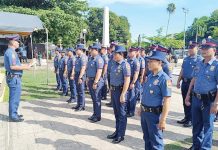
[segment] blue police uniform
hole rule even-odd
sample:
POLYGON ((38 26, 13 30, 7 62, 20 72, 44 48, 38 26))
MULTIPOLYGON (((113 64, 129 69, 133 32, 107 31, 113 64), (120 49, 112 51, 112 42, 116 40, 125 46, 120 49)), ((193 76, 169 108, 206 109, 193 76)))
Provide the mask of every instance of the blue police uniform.
POLYGON ((59 67, 60 55, 56 55, 54 58, 54 66, 56 77, 57 86, 57 90, 61 90, 62 88, 62 86, 59 74, 59 67))
POLYGON ((70 89, 71 95, 70 94, 70 99, 71 103, 72 101, 76 101, 77 99, 77 94, 75 81, 73 78, 73 80, 71 79, 73 68, 75 68, 75 57, 73 56, 71 57, 69 57, 67 61, 67 67, 68 77, 70 89))
MULTIPOLYGON (((127 96, 127 114, 130 116, 134 116, 135 109, 136 103, 136 87, 132 88, 134 89, 128 89, 127 96)), ((130 59, 132 58, 128 58, 127 61, 130 65, 131 73, 130 84, 132 83, 133 77, 135 73, 140 71, 140 65, 138 60, 135 56, 134 58, 130 59)), ((136 84, 135 82, 134 84, 136 84)))
MULTIPOLYGON (((126 117, 127 111, 126 113, 127 106, 127 102, 123 103, 120 103, 120 97, 122 92, 122 88, 124 84, 124 79, 125 77, 129 77, 131 76, 131 72, 129 63, 125 60, 123 60, 119 62, 114 62, 112 66, 111 67, 110 76, 111 92, 111 96, 113 107, 115 117, 116 121, 116 127, 115 136, 116 138, 120 137, 124 137, 126 129, 127 121, 127 115, 126 117)), ((125 48, 121 46, 116 46, 115 48, 115 52, 125 52, 125 48)))
POLYGON ((182 66, 183 73, 182 74, 182 80, 181 89, 183 100, 183 105, 184 109, 185 119, 186 122, 191 121, 191 106, 187 106, 185 103, 185 99, 189 88, 190 83, 192 79, 192 73, 197 63, 202 60, 202 57, 201 57, 197 55, 193 56, 189 56, 185 58, 184 59, 182 66))
POLYGON ((135 89, 136 87, 136 100, 139 101, 141 100, 142 93, 143 89, 142 91, 142 86, 140 82, 141 74, 142 70, 145 69, 145 59, 141 56, 138 57, 138 58, 140 65, 140 69, 139 76, 136 82, 135 89))
POLYGON ((22 78, 23 71, 21 71, 11 70, 10 66, 21 66, 21 64, 18 56, 14 49, 10 48, 8 48, 5 53, 4 56, 4 64, 6 71, 6 81, 9 88, 9 118, 11 119, 15 119, 15 120, 19 119, 19 117, 17 111, 19 106, 21 93, 21 76, 22 78))
MULTIPOLYGON (((149 150, 153 149, 158 150, 163 150, 164 148, 162 131, 158 130, 157 124, 159 124, 159 120, 161 115, 163 104, 164 97, 171 97, 171 81, 169 76, 162 70, 160 70, 155 76, 153 73, 149 74, 146 80, 143 85, 143 93, 141 103, 141 125, 143 132, 143 138, 145 142, 145 150, 149 150)), ((158 51, 153 51, 152 56, 146 58, 148 59, 152 59, 159 60, 163 62, 167 61, 166 60, 166 54, 162 52, 158 51)))
POLYGON ((109 89, 110 87, 110 74, 111 68, 114 62, 113 57, 113 53, 107 56, 109 57, 108 66, 107 73, 108 77, 109 89))
POLYGON ((93 103, 93 113, 91 121, 95 116, 99 121, 101 117, 101 97, 102 99, 101 92, 102 92, 101 90, 103 86, 104 82, 103 78, 101 77, 98 82, 97 85, 97 89, 93 89, 93 85, 95 80, 96 74, 98 69, 103 69, 104 64, 103 60, 100 55, 98 55, 96 56, 91 58, 88 62, 87 66, 87 70, 88 86, 89 90, 93 103))
MULTIPOLYGON (((102 88, 102 99, 107 99, 107 84, 108 80, 107 73, 103 76, 104 84, 102 88)), ((101 55, 102 59, 103 57, 104 65, 108 65, 108 61, 109 61, 107 53, 106 55, 101 55)))
MULTIPOLYGON (((75 107, 80 108, 78 107, 83 108, 85 108, 85 75, 83 75, 82 79, 81 77, 82 82, 80 85, 78 82, 79 78, 81 69, 82 67, 87 65, 87 61, 88 57, 84 54, 80 55, 82 56, 78 56, 76 57, 75 66, 75 80, 76 84, 77 96, 77 106, 75 107)), ((76 48, 79 48, 84 49, 84 45, 80 44, 76 46, 78 47, 76 48)))
POLYGON ((64 77, 64 72, 67 65, 67 60, 66 56, 62 57, 61 56, 59 63, 59 75, 60 77, 63 90, 62 96, 63 95, 67 96, 68 94, 68 84, 67 77, 64 77))
POLYGON ((193 148, 196 149, 211 149, 212 145, 213 129, 214 127, 213 122, 215 118, 215 114, 211 114, 210 111, 211 107, 216 95, 218 84, 218 60, 217 62, 215 58, 213 58, 206 64, 205 65, 204 60, 199 62, 196 66, 193 72, 193 78, 195 78, 195 82, 193 91, 192 104, 192 116, 193 132, 192 130, 193 136, 193 148))

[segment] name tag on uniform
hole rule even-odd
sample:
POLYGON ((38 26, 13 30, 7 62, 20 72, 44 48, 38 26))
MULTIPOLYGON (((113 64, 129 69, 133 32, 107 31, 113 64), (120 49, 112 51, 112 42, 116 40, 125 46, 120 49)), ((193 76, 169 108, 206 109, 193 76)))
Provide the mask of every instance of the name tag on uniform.
POLYGON ((156 80, 152 83, 155 85, 157 85, 159 82, 159 80, 156 80))
POLYGON ((215 67, 216 66, 211 66, 210 69, 210 71, 214 71, 215 67))

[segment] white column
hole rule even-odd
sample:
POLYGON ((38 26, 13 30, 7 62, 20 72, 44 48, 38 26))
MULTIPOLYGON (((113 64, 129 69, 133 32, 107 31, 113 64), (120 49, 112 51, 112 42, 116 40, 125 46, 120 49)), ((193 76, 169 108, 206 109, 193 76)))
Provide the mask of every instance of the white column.
POLYGON ((109 46, 109 9, 110 8, 106 7, 104 9, 104 15, 103 20, 104 18, 103 23, 103 39, 102 44, 105 46, 109 46))

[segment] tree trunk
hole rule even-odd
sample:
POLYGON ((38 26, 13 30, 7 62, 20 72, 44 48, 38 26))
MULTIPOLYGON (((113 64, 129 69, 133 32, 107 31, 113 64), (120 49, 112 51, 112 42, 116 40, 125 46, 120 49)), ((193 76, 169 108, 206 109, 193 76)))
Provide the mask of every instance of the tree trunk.
POLYGON ((170 14, 169 12, 168 23, 167 24, 166 35, 167 37, 169 24, 170 20, 170 14))

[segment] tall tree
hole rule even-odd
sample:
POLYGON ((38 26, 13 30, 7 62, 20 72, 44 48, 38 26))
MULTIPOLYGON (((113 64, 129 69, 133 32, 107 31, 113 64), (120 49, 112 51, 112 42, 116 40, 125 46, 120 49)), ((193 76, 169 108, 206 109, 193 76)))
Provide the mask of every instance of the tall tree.
POLYGON ((168 15, 168 19, 166 33, 166 37, 168 33, 168 31, 169 26, 171 15, 175 12, 176 8, 176 7, 174 3, 170 3, 170 5, 169 3, 167 9, 168 15))

